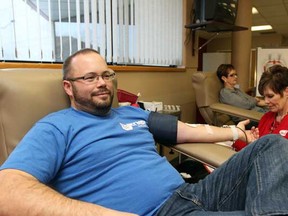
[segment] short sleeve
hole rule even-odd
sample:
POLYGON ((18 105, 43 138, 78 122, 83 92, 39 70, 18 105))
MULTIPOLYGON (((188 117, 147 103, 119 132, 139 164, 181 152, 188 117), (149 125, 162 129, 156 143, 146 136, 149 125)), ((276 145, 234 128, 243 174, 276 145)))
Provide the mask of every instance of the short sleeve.
POLYGON ((65 149, 65 140, 63 136, 60 131, 56 129, 53 125, 45 123, 37 123, 24 137, 9 156, 8 158, 0 168, 1 169, 17 169, 29 173, 43 183, 48 183, 56 174, 60 168, 64 157, 65 149))

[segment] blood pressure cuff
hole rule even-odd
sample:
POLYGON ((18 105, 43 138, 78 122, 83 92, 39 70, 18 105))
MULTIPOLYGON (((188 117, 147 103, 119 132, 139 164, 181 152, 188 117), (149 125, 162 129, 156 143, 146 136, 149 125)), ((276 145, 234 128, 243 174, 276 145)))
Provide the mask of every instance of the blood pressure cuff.
POLYGON ((150 131, 153 135, 156 142, 161 144, 168 145, 173 145, 177 143, 177 128, 178 118, 175 116, 171 115, 161 114, 156 112, 152 112, 149 114, 148 121, 148 126, 150 131))

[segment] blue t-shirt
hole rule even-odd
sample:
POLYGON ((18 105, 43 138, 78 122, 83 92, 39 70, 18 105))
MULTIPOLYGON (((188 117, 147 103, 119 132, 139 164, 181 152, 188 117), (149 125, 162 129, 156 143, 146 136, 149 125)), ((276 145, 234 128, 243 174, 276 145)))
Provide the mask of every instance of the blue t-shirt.
POLYGON ((135 213, 142 215, 153 215, 159 208, 184 181, 179 174, 170 164, 167 160, 158 154, 153 137, 149 130, 147 123, 149 112, 129 106, 114 109, 106 116, 96 116, 70 108, 53 113, 38 121, 22 140, 0 169, 12 168, 28 172, 40 181, 68 197, 93 203, 117 210, 135 213))

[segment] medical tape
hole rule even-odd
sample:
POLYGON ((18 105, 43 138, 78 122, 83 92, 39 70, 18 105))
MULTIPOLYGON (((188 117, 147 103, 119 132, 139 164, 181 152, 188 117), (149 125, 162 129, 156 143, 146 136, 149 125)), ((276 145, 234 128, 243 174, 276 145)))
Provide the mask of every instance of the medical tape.
POLYGON ((205 124, 206 132, 207 130, 208 134, 213 134, 213 131, 211 127, 209 126, 211 125, 205 124))
POLYGON ((234 125, 231 125, 230 127, 232 131, 233 137, 233 141, 236 141, 239 137, 237 129, 234 125))

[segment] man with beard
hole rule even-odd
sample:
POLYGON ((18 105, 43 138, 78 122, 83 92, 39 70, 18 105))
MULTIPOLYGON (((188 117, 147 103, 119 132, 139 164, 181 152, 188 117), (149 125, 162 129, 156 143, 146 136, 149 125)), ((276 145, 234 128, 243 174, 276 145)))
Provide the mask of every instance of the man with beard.
POLYGON ((71 107, 51 114, 38 121, 22 140, 0 169, 0 215, 42 216, 73 215, 105 215, 109 216, 140 215, 178 215, 288 215, 287 198, 288 183, 286 179, 288 171, 287 164, 288 145, 286 140, 276 135, 272 135, 262 138, 250 145, 230 159, 203 180, 195 184, 186 184, 177 171, 163 158, 157 153, 154 140, 168 144, 192 142, 210 142, 242 139, 250 142, 256 139, 250 131, 244 131, 247 121, 240 122, 237 127, 225 128, 204 125, 196 127, 191 127, 179 121, 175 117, 142 110, 131 106, 111 108, 114 93, 113 86, 114 72, 110 70, 102 57, 94 49, 83 49, 68 57, 63 66, 63 86, 71 101, 71 107))

